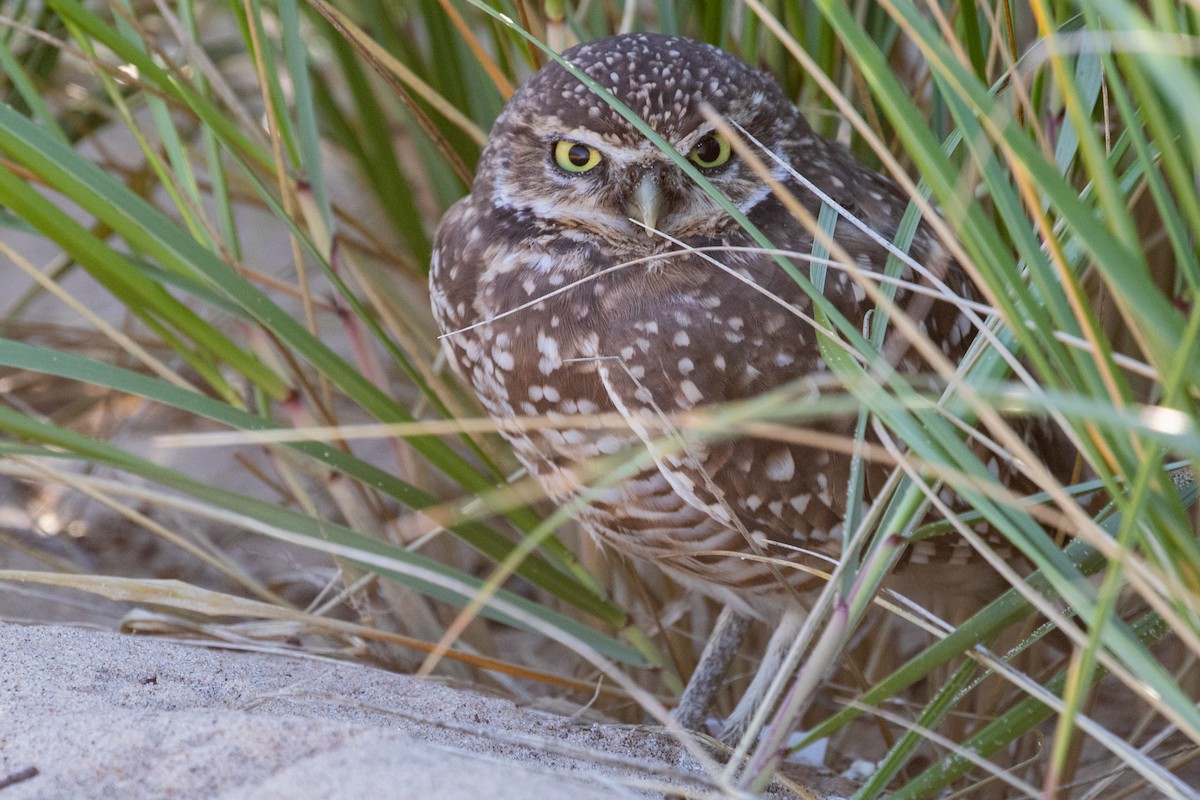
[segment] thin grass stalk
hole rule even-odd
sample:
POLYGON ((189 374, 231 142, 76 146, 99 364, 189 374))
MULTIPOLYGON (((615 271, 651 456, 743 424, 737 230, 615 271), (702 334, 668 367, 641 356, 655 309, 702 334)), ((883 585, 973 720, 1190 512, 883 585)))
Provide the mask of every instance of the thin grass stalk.
MULTIPOLYGON (((133 394, 244 430, 268 430, 278 427, 273 421, 241 410, 199 394, 166 385, 142 375, 68 354, 49 351, 0 339, 0 363, 13 367, 69 378, 133 394)), ((339 472, 353 477, 364 485, 374 487, 414 509, 431 509, 439 504, 434 497, 404 482, 387 472, 357 459, 342 450, 312 440, 292 442, 288 446, 339 472)), ((522 560, 519 574, 606 622, 622 628, 626 619, 624 612, 590 592, 584 591, 566 575, 548 564, 538 554, 522 560)), ((450 523, 449 528, 491 558, 501 562, 515 547, 477 522, 450 523)), ((116 451, 105 451, 106 461, 128 468, 116 451)), ((149 476, 157 480, 149 465, 134 461, 149 476)))

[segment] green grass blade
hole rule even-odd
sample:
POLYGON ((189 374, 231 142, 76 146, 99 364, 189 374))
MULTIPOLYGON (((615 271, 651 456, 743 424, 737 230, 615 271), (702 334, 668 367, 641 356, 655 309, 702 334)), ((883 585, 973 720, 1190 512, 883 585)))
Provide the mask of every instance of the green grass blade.
MULTIPOLYGON (((281 427, 272 421, 205 396, 176 387, 159 380, 86 358, 0 339, 0 365, 62 377, 135 395, 249 432, 277 430, 281 427)), ((441 504, 435 497, 327 443, 315 442, 289 442, 288 447, 303 453, 360 482, 384 493, 415 510, 431 508, 441 504)), ((522 561, 515 571, 529 581, 597 618, 620 628, 625 624, 625 614, 616 607, 593 594, 571 577, 556 569, 535 553, 522 561)), ((515 546, 509 541, 479 523, 465 522, 451 527, 453 533, 498 563, 509 557, 515 546)))
MULTIPOLYGON (((36 441, 95 463, 100 463, 142 477, 248 518, 261 525, 250 526, 257 531, 295 544, 337 554, 411 587, 430 597, 460 606, 468 605, 483 583, 477 579, 434 560, 358 534, 343 526, 241 495, 164 467, 88 437, 31 418, 0 405, 0 429, 27 441, 36 441)), ((602 654, 628 664, 642 664, 642 657, 635 650, 548 608, 501 589, 495 597, 541 621, 586 642, 602 654)), ((481 612, 487 617, 529 630, 527 624, 490 605, 481 612)))

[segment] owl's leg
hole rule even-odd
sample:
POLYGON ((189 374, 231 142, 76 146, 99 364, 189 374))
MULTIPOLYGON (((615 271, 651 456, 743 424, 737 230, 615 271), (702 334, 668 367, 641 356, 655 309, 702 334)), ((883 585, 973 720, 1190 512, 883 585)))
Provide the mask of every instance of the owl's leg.
POLYGON ((758 669, 751 683, 728 718, 724 722, 719 737, 725 743, 736 746, 746 732, 754 716, 764 701, 769 688, 779 672, 788 652, 799 633, 806 615, 800 607, 789 607, 783 614, 769 641, 758 669))
POLYGON ((725 606, 719 616, 692 675, 673 714, 674 719, 684 728, 690 730, 701 730, 713 697, 723 677, 739 648, 748 624, 748 619, 734 611, 730 606, 725 606))

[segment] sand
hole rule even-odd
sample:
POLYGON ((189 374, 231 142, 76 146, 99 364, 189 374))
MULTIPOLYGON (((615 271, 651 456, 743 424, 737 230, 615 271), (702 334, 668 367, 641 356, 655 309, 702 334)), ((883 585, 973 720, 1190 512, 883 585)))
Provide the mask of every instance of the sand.
MULTIPOLYGON (((44 798, 324 798, 485 798, 525 800, 664 797, 669 787, 691 786, 703 796, 731 796, 702 788, 698 766, 665 732, 639 727, 585 724, 470 691, 357 665, 316 659, 230 651, 80 628, 0 623, 0 796, 5 800, 44 798)), ((818 798, 847 793, 854 788, 834 777, 814 775, 804 780, 818 798)))

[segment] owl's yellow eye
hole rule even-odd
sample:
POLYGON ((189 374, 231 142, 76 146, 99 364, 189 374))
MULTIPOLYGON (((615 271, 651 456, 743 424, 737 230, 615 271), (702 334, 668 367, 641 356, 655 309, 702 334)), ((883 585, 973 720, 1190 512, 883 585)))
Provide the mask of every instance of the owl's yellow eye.
POLYGON ((705 169, 718 167, 728 162, 731 155, 731 146, 729 140, 723 135, 715 131, 701 138, 688 154, 688 159, 698 166, 705 169))
POLYGON ((595 148, 581 143, 568 140, 560 140, 555 144, 554 153, 555 162, 561 168, 569 172, 578 173, 585 173, 596 167, 602 160, 601 153, 595 148))

